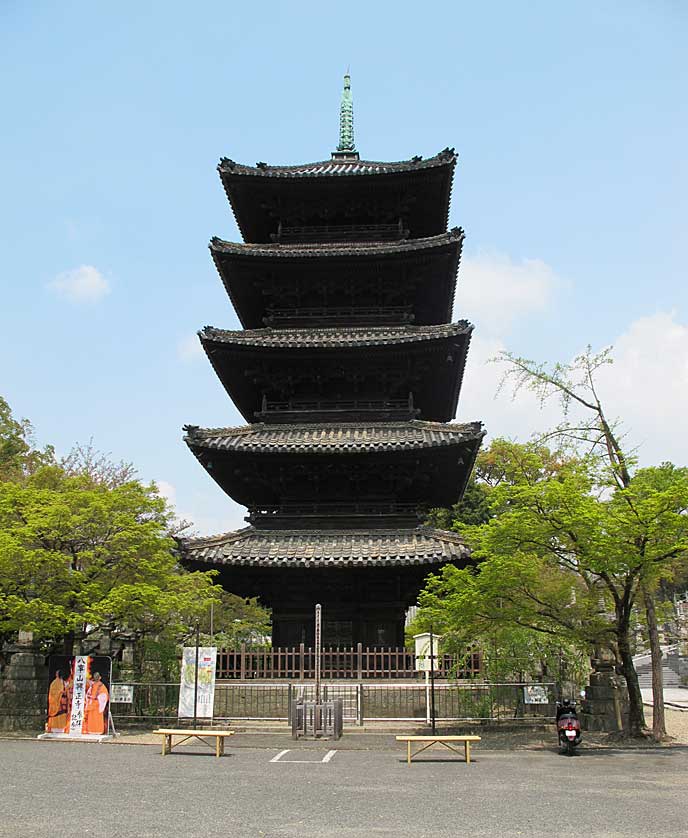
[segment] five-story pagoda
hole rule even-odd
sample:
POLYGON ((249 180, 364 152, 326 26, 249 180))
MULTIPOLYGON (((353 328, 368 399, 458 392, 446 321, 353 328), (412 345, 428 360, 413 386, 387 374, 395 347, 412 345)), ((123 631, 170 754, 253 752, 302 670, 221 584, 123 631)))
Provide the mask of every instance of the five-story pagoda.
POLYGON ((461 498, 483 435, 480 423, 450 424, 456 411, 472 326, 466 321, 450 323, 463 237, 461 229, 446 230, 456 154, 449 148, 432 158, 390 163, 362 161, 355 149, 349 75, 342 96, 339 146, 328 161, 298 166, 245 166, 223 158, 218 170, 244 241, 239 245, 214 238, 209 248, 244 331, 205 327, 199 337, 217 376, 249 425, 236 428, 203 429, 187 425, 185 440, 201 464, 230 497, 249 508, 247 528, 217 536, 182 540, 185 563, 196 568, 217 567, 223 587, 242 596, 256 596, 273 611, 273 647, 313 643, 313 604, 323 604, 323 643, 332 646, 403 647, 405 611, 415 602, 426 575, 447 563, 465 563, 469 554, 459 535, 422 526, 428 507, 449 506, 461 498))

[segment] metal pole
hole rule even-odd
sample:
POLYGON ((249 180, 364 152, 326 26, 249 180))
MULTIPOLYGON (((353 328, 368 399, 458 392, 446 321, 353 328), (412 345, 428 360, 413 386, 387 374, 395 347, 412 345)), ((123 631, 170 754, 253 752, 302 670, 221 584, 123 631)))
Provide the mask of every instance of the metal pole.
POLYGON ((210 626, 211 646, 214 645, 214 604, 215 603, 211 602, 210 607, 210 626))
POLYGON ((434 667, 434 657, 435 659, 433 648, 433 629, 431 624, 430 629, 430 668, 431 690, 431 731, 434 736, 436 733, 435 702, 435 690, 434 667))
POLYGON ((427 669, 424 674, 425 674, 425 697, 426 719, 426 724, 429 726, 431 722, 430 699, 430 674, 427 669))
POLYGON ((316 704, 320 704, 321 690, 321 605, 316 603, 315 610, 315 700, 316 704))
POLYGON ((194 686, 194 705, 193 728, 197 729, 197 712, 198 690, 198 676, 199 656, 200 624, 197 622, 195 638, 195 663, 194 686))

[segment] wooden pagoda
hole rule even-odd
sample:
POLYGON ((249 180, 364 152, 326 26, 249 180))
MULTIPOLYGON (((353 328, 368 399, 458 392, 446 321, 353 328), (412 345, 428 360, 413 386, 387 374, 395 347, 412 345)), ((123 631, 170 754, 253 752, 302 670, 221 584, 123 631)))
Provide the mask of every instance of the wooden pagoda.
POLYGON ((463 238, 461 229, 446 230, 456 154, 448 148, 432 158, 390 163, 361 161, 354 145, 350 82, 347 74, 341 108, 340 143, 331 160, 298 166, 244 165, 222 158, 218 171, 245 243, 239 245, 212 238, 210 252, 244 329, 234 332, 208 326, 198 334, 221 384, 249 424, 243 427, 207 429, 186 425, 186 444, 225 493, 247 508, 249 527, 221 535, 180 541, 186 565, 196 568, 216 567, 224 588, 243 596, 256 596, 273 611, 273 647, 313 643, 313 604, 323 604, 323 643, 333 646, 403 647, 405 612, 415 601, 427 575, 448 563, 465 563, 469 552, 457 534, 423 526, 424 513, 432 506, 450 506, 461 498, 483 435, 481 423, 453 424, 472 328, 468 322, 450 323, 463 238))

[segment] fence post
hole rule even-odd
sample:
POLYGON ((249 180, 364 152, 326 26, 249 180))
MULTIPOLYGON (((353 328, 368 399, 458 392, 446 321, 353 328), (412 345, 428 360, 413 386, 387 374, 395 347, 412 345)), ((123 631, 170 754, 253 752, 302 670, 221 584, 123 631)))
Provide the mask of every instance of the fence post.
POLYGON ((364 725, 364 716, 363 693, 363 684, 359 683, 357 686, 357 719, 359 727, 364 725))
POLYGON ((300 680, 303 681, 304 679, 304 668, 305 644, 302 642, 299 647, 299 660, 300 680))
POLYGON ((359 681, 362 680, 363 675, 362 674, 362 656, 363 658, 362 649, 362 644, 360 641, 357 645, 357 677, 359 681))
POLYGON ((240 678, 242 681, 245 680, 246 674, 246 662, 245 658, 246 654, 246 644, 242 642, 240 650, 240 678))

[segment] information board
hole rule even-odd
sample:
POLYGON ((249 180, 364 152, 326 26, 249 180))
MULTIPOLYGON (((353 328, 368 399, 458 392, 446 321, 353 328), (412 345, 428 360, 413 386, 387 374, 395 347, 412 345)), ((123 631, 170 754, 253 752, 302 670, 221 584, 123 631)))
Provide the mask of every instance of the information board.
POLYGON ((178 710, 178 718, 203 718, 212 719, 213 713, 216 668, 217 647, 186 647, 183 650, 178 710), (196 682, 196 654, 198 650, 198 678, 196 682))

